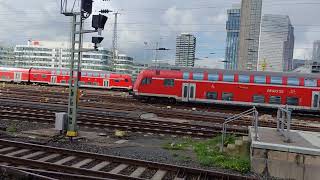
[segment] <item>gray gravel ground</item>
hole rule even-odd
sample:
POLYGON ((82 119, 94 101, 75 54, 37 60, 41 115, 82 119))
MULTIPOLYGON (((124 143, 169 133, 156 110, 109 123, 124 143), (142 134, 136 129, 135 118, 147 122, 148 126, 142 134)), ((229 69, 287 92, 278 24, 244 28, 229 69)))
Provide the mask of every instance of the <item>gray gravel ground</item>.
MULTIPOLYGON (((163 144, 174 141, 178 142, 182 138, 169 136, 149 135, 147 136, 143 134, 133 133, 129 133, 129 136, 127 137, 128 143, 117 145, 106 145, 100 142, 100 145, 95 145, 98 143, 94 143, 85 139, 81 139, 71 142, 67 139, 62 139, 55 141, 58 139, 45 139, 23 138, 18 137, 14 136, 15 132, 8 133, 0 130, 0 138, 3 137, 13 140, 17 140, 27 142, 37 143, 51 146, 96 153, 110 155, 125 157, 163 163, 180 165, 189 167, 200 168, 211 170, 217 170, 225 172, 234 173, 238 173, 233 171, 216 168, 208 167, 203 167, 197 162, 195 158, 181 158, 182 156, 185 157, 189 155, 184 152, 178 151, 173 151, 167 150, 162 148, 163 144)), ((15 122, 4 120, 0 120, 1 127, 15 127, 17 132, 39 129, 53 128, 53 125, 47 124, 34 123, 26 122, 15 122)), ((109 135, 106 137, 106 142, 114 142, 121 139, 110 136, 111 132, 105 132, 109 135)))

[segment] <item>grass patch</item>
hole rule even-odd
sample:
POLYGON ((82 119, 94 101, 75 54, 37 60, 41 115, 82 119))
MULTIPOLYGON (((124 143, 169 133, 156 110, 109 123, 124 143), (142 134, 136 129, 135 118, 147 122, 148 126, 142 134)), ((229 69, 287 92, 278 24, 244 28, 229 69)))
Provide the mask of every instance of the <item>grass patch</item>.
POLYGON ((6 131, 10 133, 14 133, 18 131, 17 130, 16 124, 12 124, 6 128, 6 131))
MULTIPOLYGON (((200 142, 193 144, 193 147, 194 151, 197 155, 199 161, 201 165, 208 166, 217 166, 222 168, 231 169, 244 173, 250 171, 250 160, 248 155, 232 155, 220 152, 220 148, 219 144, 221 140, 221 136, 219 136, 212 139, 206 141, 200 142)), ((227 141, 230 143, 234 143, 235 139, 235 137, 231 136, 227 137, 224 145, 228 144, 227 141)))
POLYGON ((178 150, 185 150, 188 146, 189 148, 189 144, 185 142, 178 143, 174 142, 170 143, 171 142, 164 144, 163 147, 164 149, 177 151, 178 150))
MULTIPOLYGON (((241 153, 234 155, 229 154, 220 152, 221 136, 216 137, 208 140, 202 141, 196 141, 189 139, 183 141, 178 143, 167 143, 162 147, 169 150, 186 150, 187 148, 191 148, 197 156, 199 163, 204 166, 213 167, 219 167, 227 169, 232 169, 240 172, 245 173, 250 171, 250 161, 249 154, 241 155, 241 153)), ((227 135, 225 138, 224 145, 226 146, 227 144, 234 143, 236 139, 236 137, 232 135, 227 135)))

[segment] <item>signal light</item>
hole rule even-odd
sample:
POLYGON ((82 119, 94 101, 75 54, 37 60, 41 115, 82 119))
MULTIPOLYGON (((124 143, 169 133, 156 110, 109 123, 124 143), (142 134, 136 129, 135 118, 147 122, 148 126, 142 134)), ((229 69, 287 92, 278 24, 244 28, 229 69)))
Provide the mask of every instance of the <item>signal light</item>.
POLYGON ((82 11, 90 15, 92 12, 92 6, 93 0, 81 0, 81 3, 82 11))
POLYGON ((102 29, 103 31, 106 21, 107 23, 108 17, 100 14, 98 15, 93 15, 92 20, 92 27, 96 29, 96 30, 98 29, 102 29))
POLYGON ((105 38, 101 37, 92 37, 92 43, 94 43, 94 48, 97 49, 98 48, 98 44, 100 44, 103 40, 105 38))

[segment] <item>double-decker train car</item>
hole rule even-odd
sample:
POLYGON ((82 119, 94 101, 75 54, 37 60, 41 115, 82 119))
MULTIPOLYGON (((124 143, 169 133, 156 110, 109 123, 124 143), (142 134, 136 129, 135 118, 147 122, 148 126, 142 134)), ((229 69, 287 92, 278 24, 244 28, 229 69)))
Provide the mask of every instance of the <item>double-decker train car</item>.
MULTIPOLYGON (((19 83, 22 82, 39 83, 44 84, 55 85, 68 86, 70 72, 67 70, 43 69, 29 68, 31 69, 15 68, 8 68, 0 67, 0 81, 15 82, 19 83)), ((84 87, 97 88, 111 89, 130 90, 132 89, 132 80, 130 75, 122 74, 118 74, 102 71, 82 71, 80 79, 80 86, 84 87)))
POLYGON ((195 102, 219 104, 241 105, 254 106, 259 106, 275 108, 281 106, 286 105, 294 109, 313 110, 320 111, 320 76, 315 74, 278 73, 274 72, 254 72, 236 71, 216 69, 182 68, 174 69, 148 69, 141 72, 138 76, 133 88, 134 95, 139 98, 164 98, 178 101, 189 102, 195 102))

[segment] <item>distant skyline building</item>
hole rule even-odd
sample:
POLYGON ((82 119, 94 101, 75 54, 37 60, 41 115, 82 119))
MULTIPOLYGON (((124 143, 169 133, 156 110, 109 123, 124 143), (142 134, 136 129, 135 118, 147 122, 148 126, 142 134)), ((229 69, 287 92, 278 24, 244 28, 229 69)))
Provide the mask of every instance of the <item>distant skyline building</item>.
POLYGON ((259 43, 260 29, 261 18, 262 6, 262 0, 242 0, 241 6, 240 27, 239 41, 238 56, 238 61, 237 65, 239 70, 247 70, 252 71, 257 70, 258 58, 259 43))
POLYGON ((184 33, 180 34, 182 35, 177 36, 176 41, 176 55, 175 64, 176 66, 187 67, 194 67, 195 56, 196 44, 196 39, 192 34, 184 33))
POLYGON ((293 67, 292 64, 293 59, 294 41, 295 40, 294 33, 294 28, 291 23, 289 16, 285 15, 279 15, 267 14, 263 16, 261 24, 260 42, 259 51, 258 67, 258 71, 265 71, 284 72, 291 71, 293 67))
POLYGON ((225 60, 225 63, 224 68, 227 69, 237 69, 238 53, 239 40, 240 24, 240 4, 238 5, 234 5, 232 9, 228 9, 227 11, 228 19, 226 22, 227 39, 226 40, 225 60))
POLYGON ((320 62, 320 40, 316 40, 318 41, 314 41, 313 46, 313 51, 312 60, 315 61, 320 62))
POLYGON ((128 56, 124 54, 117 54, 113 62, 113 71, 123 74, 132 74, 133 70, 133 58, 128 56))

